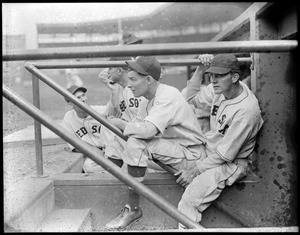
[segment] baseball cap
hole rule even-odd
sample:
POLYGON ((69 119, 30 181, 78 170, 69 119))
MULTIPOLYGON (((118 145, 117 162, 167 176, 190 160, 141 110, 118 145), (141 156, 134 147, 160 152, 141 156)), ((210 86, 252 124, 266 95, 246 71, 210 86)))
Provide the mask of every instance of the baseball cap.
MULTIPOLYGON (((85 92, 88 90, 84 87, 73 85, 72 85, 68 88, 67 89, 68 91, 73 94, 78 90, 83 90, 81 91, 85 92)), ((64 99, 68 102, 70 101, 66 98, 64 99)))
POLYGON ((136 44, 141 44, 143 41, 144 40, 137 37, 133 34, 128 32, 125 32, 122 37, 123 42, 125 45, 136 44))
POLYGON ((159 62, 157 61, 155 57, 151 57, 139 56, 133 61, 126 61, 126 62, 130 68, 139 73, 145 75, 151 75, 155 80, 159 80, 161 73, 161 66, 159 62))
POLYGON ((212 61, 209 68, 205 71, 205 73, 209 72, 210 73, 221 74, 225 74, 231 72, 229 71, 234 71, 239 70, 239 62, 236 57, 232 54, 219 54, 215 56, 212 61))

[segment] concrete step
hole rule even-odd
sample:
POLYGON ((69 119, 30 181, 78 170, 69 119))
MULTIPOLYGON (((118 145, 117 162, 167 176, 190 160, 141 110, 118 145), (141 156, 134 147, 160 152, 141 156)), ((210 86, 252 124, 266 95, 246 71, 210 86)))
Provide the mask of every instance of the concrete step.
POLYGON ((91 214, 90 209, 66 209, 54 208, 54 209, 39 227, 38 232, 88 232, 92 231, 91 218, 91 214))
MULTIPOLYGON (((57 174, 54 180, 56 200, 56 206, 63 208, 90 208, 94 217, 93 224, 94 231, 105 231, 104 225, 116 216, 116 215, 125 204, 127 199, 127 186, 119 180, 107 172, 100 174, 57 174)), ((142 231, 155 230, 177 229, 179 223, 148 200, 141 196, 140 203, 143 212, 143 216, 138 223, 136 223, 129 229, 142 231)), ((145 176, 144 184, 156 193, 161 196, 175 206, 177 206, 184 189, 177 184, 174 176, 164 173, 150 173, 145 176)), ((201 225, 207 228, 240 228, 245 227, 241 223, 227 213, 213 204, 203 213, 201 225)))

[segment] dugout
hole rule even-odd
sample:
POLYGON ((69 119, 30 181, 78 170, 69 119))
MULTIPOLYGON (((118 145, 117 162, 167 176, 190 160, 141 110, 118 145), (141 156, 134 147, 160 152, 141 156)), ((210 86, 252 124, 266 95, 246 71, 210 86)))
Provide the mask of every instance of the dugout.
MULTIPOLYGON (((297 5, 289 3, 255 3, 223 31, 214 37, 211 43, 218 42, 223 48, 207 47, 207 53, 220 53, 224 52, 247 53, 252 60, 251 71, 251 89, 259 100, 265 124, 260 132, 251 165, 253 172, 245 182, 226 188, 214 204, 219 210, 211 217, 212 221, 224 212, 223 222, 231 223, 236 228, 240 226, 249 228, 266 227, 281 227, 298 226, 297 215, 297 156, 296 135, 297 131, 296 118, 296 71, 297 57, 294 44, 290 47, 279 44, 274 45, 269 40, 281 42, 289 40, 294 43, 297 39, 297 5), (237 221, 239 226, 231 221, 224 221, 229 216, 237 221), (251 43, 251 41, 269 42, 265 44, 251 43), (242 41, 249 42, 243 46, 242 41)), ((32 203, 31 206, 45 208, 36 213, 46 217, 45 212, 49 213, 54 205, 83 205, 81 199, 86 190, 77 186, 84 181, 95 182, 90 184, 89 190, 92 190, 99 180, 77 175, 66 175, 55 181, 49 181, 46 187, 42 187, 44 191, 51 192, 42 198, 47 199, 45 204, 32 203), (63 187, 66 191, 60 194, 63 187), (74 192, 75 187, 78 191, 74 192)), ((67 55, 73 57, 89 58, 93 53, 89 51, 76 51, 72 53, 66 52, 33 53, 26 58, 54 58, 60 55, 67 55)), ((124 53, 121 55, 137 55, 141 52, 156 55, 174 50, 162 49, 147 51, 142 44, 127 50, 119 51, 112 49, 106 53, 124 53)), ((169 201, 176 204, 177 199, 171 196, 180 191, 168 177, 164 180, 168 186, 159 184, 155 190, 168 196, 170 195, 169 201)), ((8 55, 3 56, 4 59, 23 57, 21 52, 20 54, 8 55)), ((189 49, 183 45, 177 52, 183 54, 189 49)), ((29 218, 28 211, 33 207, 26 207, 23 216, 27 213, 26 222, 29 218)), ((90 213, 82 210, 85 218, 89 217, 90 213)), ((203 53, 206 49, 200 49, 194 53, 203 53)), ((27 64, 30 71, 36 71, 33 67, 27 64)), ((116 184, 112 181, 106 187, 111 187, 116 184)), ((85 224, 93 224, 93 217, 85 224)), ((40 195, 32 200, 42 199, 40 195)), ((90 204, 91 209, 97 204, 90 204)), ((73 208, 71 209, 83 210, 83 208, 73 208)), ((11 95, 6 94, 6 98, 11 95)), ((156 182, 152 177, 152 182, 156 182)))

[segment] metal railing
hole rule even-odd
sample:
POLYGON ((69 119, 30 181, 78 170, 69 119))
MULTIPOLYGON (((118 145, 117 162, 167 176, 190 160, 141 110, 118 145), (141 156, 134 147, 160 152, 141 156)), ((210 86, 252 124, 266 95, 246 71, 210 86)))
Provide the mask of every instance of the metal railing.
MULTIPOLYGON (((55 121, 24 99, 13 93, 7 86, 3 84, 3 96, 31 116, 62 138, 74 146, 80 151, 88 157, 100 165, 109 172, 111 173, 127 185, 131 186, 137 192, 149 200, 159 208, 176 220, 184 225, 188 228, 194 229, 203 227, 191 220, 186 216, 179 211, 169 202, 157 194, 141 183, 137 181, 132 177, 128 174, 124 174, 123 170, 117 166, 109 160, 104 157, 102 152, 97 148, 91 146, 77 138, 73 136, 66 130, 61 126, 56 124, 55 121), (99 156, 103 156, 103 158, 99 158, 99 156)), ((91 111, 93 111, 85 105, 68 92, 64 91, 65 95, 63 95, 86 111, 90 114, 94 116, 91 111)), ((54 87, 58 90, 65 90, 57 85, 54 87)), ((102 120, 98 113, 97 119, 102 120)))
POLYGON ((16 50, 4 51, 2 57, 2 61, 28 60, 47 60, 52 59, 89 58, 121 56, 160 55, 173 55, 192 54, 215 53, 236 53, 243 52, 241 53, 254 52, 262 53, 279 52, 285 52, 295 50, 299 44, 297 40, 254 40, 252 41, 223 41, 219 42, 179 43, 149 44, 132 45, 110 46, 83 47, 73 48, 56 48, 32 50, 16 50))

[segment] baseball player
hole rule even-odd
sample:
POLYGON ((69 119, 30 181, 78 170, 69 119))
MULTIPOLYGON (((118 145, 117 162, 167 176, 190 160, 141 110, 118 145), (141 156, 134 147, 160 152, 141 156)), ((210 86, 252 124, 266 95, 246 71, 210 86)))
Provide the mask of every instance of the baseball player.
MULTIPOLYGON (((113 133, 96 120, 67 99, 65 99, 72 109, 65 114, 63 120, 63 124, 66 129, 75 136, 89 144, 98 148, 102 150, 106 157, 113 162, 119 166, 119 160, 121 157, 122 150, 118 142, 115 141, 115 135, 111 134, 113 133)), ((86 156, 83 165, 83 171, 86 173, 100 172, 103 171, 103 168, 95 162, 86 156)), ((80 87, 73 85, 66 89, 75 96, 82 102, 87 103, 87 98, 86 94, 87 89, 84 87, 80 87)), ((99 105, 91 105, 90 107, 102 116, 107 118, 109 111, 107 106, 99 105)), ((72 152, 79 152, 72 145, 68 143, 68 145, 72 152)))
MULTIPOLYGON (((130 121, 134 121, 136 118, 140 104, 145 98, 143 97, 135 97, 132 92, 128 86, 128 73, 127 68, 115 67, 111 68, 107 68, 106 71, 102 71, 99 76, 106 85, 111 91, 110 99, 107 105, 111 111, 110 116, 118 117, 128 122, 130 121)), ((150 172, 165 171, 152 161, 148 161, 148 171, 150 172)), ((116 61, 121 61, 132 60, 132 58, 128 57, 116 57, 110 59, 116 61)), ((116 139, 124 149, 125 147, 125 141, 117 137, 116 139)), ((126 168, 126 166, 123 167, 126 168)))
MULTIPOLYGON (((260 108, 257 99, 245 83, 239 81, 240 75, 240 69, 238 60, 233 54, 219 54, 215 56, 209 55, 200 55, 199 60, 206 65, 210 63, 210 67, 205 72, 209 73, 211 82, 207 87, 200 86, 202 77, 200 68, 199 66, 187 85, 187 100, 197 108, 210 109, 210 130, 205 133, 206 139, 206 149, 207 157, 203 159, 198 160, 192 169, 186 170, 180 170, 174 175, 179 176, 177 182, 186 188, 178 205, 178 210, 196 222, 200 222, 202 218, 202 213, 220 194, 225 186, 229 186, 247 175, 249 155, 253 152, 257 135, 263 124, 260 108)), ((184 228, 183 224, 179 224, 179 228, 184 228)))
MULTIPOLYGON (((204 146, 205 140, 195 115, 190 106, 176 88, 160 83, 161 67, 155 57, 147 57, 141 56, 133 61, 126 61, 129 67, 128 78, 128 86, 135 97, 144 97, 145 99, 141 102, 136 119, 128 122, 122 119, 114 118, 108 119, 128 137, 125 150, 126 154, 123 157, 124 162, 128 164, 128 173, 137 180, 142 181, 146 172, 148 160, 154 158, 167 165, 171 166, 177 170, 191 168, 197 160, 205 157, 206 155, 204 146)), ((117 229, 124 228, 142 216, 142 211, 139 205, 140 196, 133 189, 129 188, 128 201, 120 214, 114 219, 105 225, 107 229, 117 229)))

